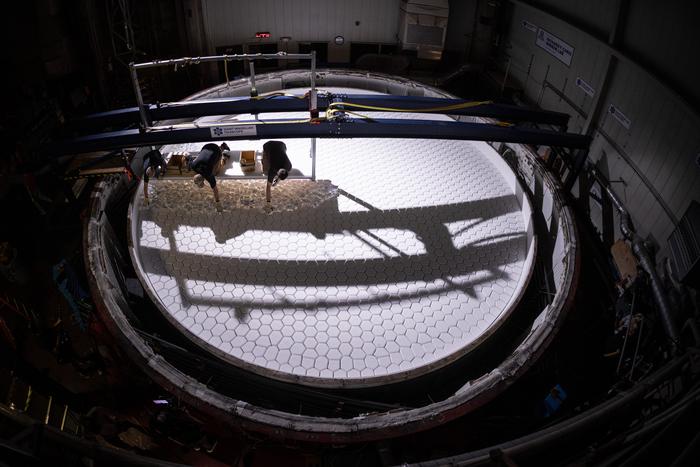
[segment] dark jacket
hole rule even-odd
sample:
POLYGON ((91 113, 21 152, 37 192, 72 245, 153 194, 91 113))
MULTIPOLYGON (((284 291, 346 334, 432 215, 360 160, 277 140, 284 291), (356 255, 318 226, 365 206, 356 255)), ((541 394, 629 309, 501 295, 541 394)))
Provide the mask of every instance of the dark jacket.
POLYGON ((197 173, 202 175, 208 182, 213 189, 216 185, 216 181, 214 173, 222 157, 222 151, 220 147, 212 142, 204 146, 197 157, 189 163, 189 168, 197 173))
POLYGON ((269 156, 269 167, 267 175, 268 182, 272 182, 279 169, 283 168, 289 172, 292 167, 291 163, 286 153, 286 145, 280 141, 268 141, 263 145, 263 149, 269 156))

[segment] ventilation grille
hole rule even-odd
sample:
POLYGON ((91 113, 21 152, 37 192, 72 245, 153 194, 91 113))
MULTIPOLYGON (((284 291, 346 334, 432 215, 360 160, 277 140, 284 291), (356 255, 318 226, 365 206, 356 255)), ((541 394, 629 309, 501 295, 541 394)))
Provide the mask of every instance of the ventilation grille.
POLYGON ((669 238, 669 246, 675 274, 683 284, 700 289, 700 204, 696 201, 692 201, 689 207, 679 222, 676 228, 669 238))

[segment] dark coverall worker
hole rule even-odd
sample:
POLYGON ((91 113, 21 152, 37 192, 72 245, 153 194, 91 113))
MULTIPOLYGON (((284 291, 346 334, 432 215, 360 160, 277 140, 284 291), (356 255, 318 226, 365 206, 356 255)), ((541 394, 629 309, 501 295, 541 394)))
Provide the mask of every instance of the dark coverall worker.
POLYGON ((144 198, 147 204, 149 200, 148 195, 148 185, 150 177, 154 177, 159 178, 166 173, 166 163, 160 151, 155 149, 153 149, 144 155, 143 160, 143 174, 144 198))
POLYGON ((230 149, 226 143, 222 143, 220 146, 213 143, 209 143, 204 145, 198 156, 192 159, 188 162, 189 168, 197 173, 193 178, 195 185, 200 188, 203 188, 205 179, 213 190, 217 211, 222 211, 220 203, 219 194, 217 189, 215 176, 218 171, 224 151, 230 149))
POLYGON ((286 153, 286 145, 280 141, 268 141, 263 146, 263 157, 262 162, 263 168, 263 172, 267 174, 266 195, 266 200, 267 204, 266 209, 271 209, 270 205, 271 199, 271 187, 276 185, 281 180, 285 180, 288 176, 289 172, 292 167, 291 163, 286 153))

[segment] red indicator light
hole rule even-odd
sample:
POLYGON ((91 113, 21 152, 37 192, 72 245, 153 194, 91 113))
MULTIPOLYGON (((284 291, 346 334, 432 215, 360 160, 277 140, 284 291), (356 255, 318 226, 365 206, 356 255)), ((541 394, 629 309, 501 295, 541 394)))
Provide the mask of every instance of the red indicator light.
POLYGON ((271 36, 272 35, 268 32, 256 32, 255 37, 258 38, 270 38, 271 36))

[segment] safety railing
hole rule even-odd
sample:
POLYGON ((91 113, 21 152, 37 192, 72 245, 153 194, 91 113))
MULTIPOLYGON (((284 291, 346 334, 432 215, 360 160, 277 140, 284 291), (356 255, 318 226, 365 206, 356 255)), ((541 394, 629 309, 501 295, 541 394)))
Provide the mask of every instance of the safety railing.
POLYGON ((244 61, 248 62, 250 73, 251 97, 257 96, 257 91, 255 83, 255 75, 254 60, 310 60, 310 81, 309 108, 312 118, 318 117, 317 100, 317 93, 315 81, 316 61, 316 54, 314 50, 307 54, 289 54, 282 52, 274 54, 243 54, 190 57, 185 57, 177 59, 158 60, 140 63, 130 63, 129 66, 136 99, 140 115, 142 132, 148 130, 151 125, 147 109, 144 103, 138 76, 138 70, 150 68, 172 66, 176 69, 181 66, 213 62, 223 62, 228 77, 227 61, 244 61))

